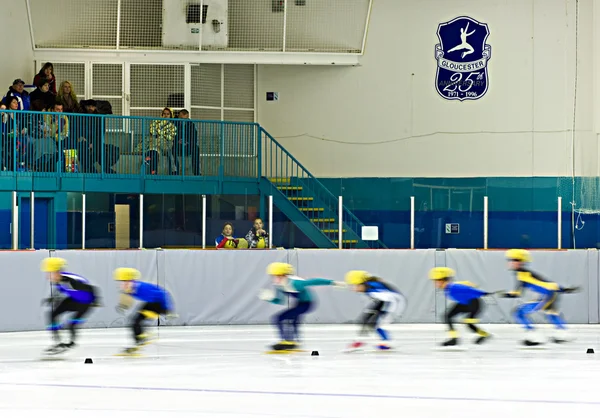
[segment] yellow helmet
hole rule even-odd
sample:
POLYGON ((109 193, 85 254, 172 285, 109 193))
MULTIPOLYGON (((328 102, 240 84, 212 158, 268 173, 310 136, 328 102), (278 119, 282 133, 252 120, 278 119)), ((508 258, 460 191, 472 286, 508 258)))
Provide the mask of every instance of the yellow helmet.
POLYGON ((365 271, 359 271, 355 270, 353 271, 349 271, 345 276, 345 280, 347 284, 352 285, 359 285, 365 282, 368 278, 372 276, 371 274, 365 271))
POLYGON ((275 276, 285 276, 294 274, 294 269, 292 265, 285 263, 278 262, 270 263, 267 269, 267 274, 275 276))
POLYGON ((40 268, 42 272, 58 272, 63 270, 67 263, 65 259, 59 258, 52 257, 46 258, 42 261, 40 268))
POLYGON ((117 268, 114 272, 114 280, 119 281, 130 281, 139 279, 141 277, 141 273, 136 269, 132 268, 117 268))
POLYGON ((435 280, 444 280, 449 279, 455 276, 456 272, 452 269, 447 267, 437 267, 430 270, 430 279, 435 280))
POLYGON ((512 250, 508 250, 505 254, 506 259, 513 261, 526 262, 527 262, 531 261, 531 257, 529 252, 527 250, 517 249, 510 249, 512 250))

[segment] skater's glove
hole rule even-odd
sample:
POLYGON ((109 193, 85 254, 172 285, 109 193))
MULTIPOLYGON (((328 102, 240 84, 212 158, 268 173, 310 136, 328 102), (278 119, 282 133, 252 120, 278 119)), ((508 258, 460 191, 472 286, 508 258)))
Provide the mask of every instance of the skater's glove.
POLYGON ((101 299, 99 298, 97 298, 92 305, 92 307, 102 307, 104 306, 101 299))
POLYGON ((270 301, 274 299, 275 297, 275 293, 273 290, 269 289, 263 289, 259 294, 259 299, 266 301, 270 301))
POLYGON ((506 298, 517 298, 521 295, 519 293, 512 291, 510 292, 506 292, 501 294, 501 297, 506 298))
POLYGON ((119 313, 121 315, 125 315, 125 314, 127 311, 127 307, 124 305, 120 304, 118 305, 117 305, 115 309, 117 313, 119 313))
POLYGON ((171 319, 175 319, 179 318, 179 316, 178 314, 173 312, 170 312, 165 315, 166 319, 171 320, 171 319))
POLYGON ((565 288, 561 288, 560 292, 563 293, 574 293, 579 292, 580 288, 578 287, 569 287, 565 288))
POLYGON ((345 289, 348 287, 346 283, 342 281, 333 281, 331 285, 336 288, 341 289, 345 289))
POLYGON ((60 298, 56 296, 52 296, 47 298, 42 299, 41 304, 41 306, 48 305, 55 305, 60 299, 60 298))

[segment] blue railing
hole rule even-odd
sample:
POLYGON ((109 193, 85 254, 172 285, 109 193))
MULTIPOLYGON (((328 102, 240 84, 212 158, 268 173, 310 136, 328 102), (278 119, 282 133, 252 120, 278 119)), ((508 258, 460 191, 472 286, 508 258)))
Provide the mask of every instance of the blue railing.
POLYGON ((106 115, 0 110, 0 175, 13 175, 25 172, 37 175, 59 177, 81 175, 121 178, 194 177, 201 176, 258 178, 259 149, 258 124, 239 122, 203 121, 198 120, 106 115))

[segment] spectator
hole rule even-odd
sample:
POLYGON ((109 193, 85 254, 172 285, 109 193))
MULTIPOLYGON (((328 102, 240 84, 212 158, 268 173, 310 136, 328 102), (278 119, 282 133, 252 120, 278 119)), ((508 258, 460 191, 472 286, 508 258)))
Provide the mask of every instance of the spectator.
POLYGON ((31 110, 35 110, 39 111, 45 109, 52 108, 56 100, 55 95, 50 92, 50 84, 48 80, 43 78, 38 80, 39 84, 35 85, 38 87, 30 94, 31 106, 31 110), (39 110, 39 104, 33 105, 37 101, 43 101, 43 107, 39 110))
POLYGON ((54 74, 53 68, 53 64, 47 61, 43 66, 36 76, 35 76, 32 84, 38 87, 43 79, 47 80, 49 84, 49 91, 55 96, 57 95, 56 84, 56 78, 54 74))
MULTIPOLYGON (((92 116, 78 116, 76 126, 74 130, 77 143, 76 147, 78 151, 79 161, 81 171, 89 173, 96 172, 95 165, 97 161, 101 166, 101 159, 102 135, 104 130, 103 125, 103 119, 92 116)), ((88 115, 98 115, 96 100, 86 100, 81 102, 81 111, 88 115)))
POLYGON ((234 238, 233 234, 234 230, 232 223, 226 222, 223 227, 222 234, 216 238, 215 243, 218 248, 225 248, 230 249, 238 247, 239 240, 234 238))
MULTIPOLYGON (((56 141, 56 146, 55 159, 54 163, 63 161, 62 154, 65 149, 70 149, 70 144, 66 144, 69 136, 69 118, 65 115, 49 114, 45 116, 44 123, 44 132, 46 137, 50 137, 56 141)), ((64 113, 64 108, 61 103, 56 102, 51 111, 55 113, 64 113)))
POLYGON ((150 174, 158 174, 158 166, 159 156, 170 153, 172 149, 174 140, 176 136, 177 129, 173 123, 166 119, 173 119, 173 114, 170 108, 165 107, 162 112, 162 119, 152 121, 150 125, 150 136, 146 138, 145 144, 140 142, 137 146, 137 152, 144 152, 144 161, 150 174))
MULTIPOLYGON (((25 82, 21 79, 14 80, 12 85, 9 89, 3 100, 9 97, 16 97, 18 101, 18 110, 30 110, 30 100, 29 93, 24 90, 25 82)), ((8 109, 10 107, 7 105, 8 109)))
POLYGON ((174 169, 170 170, 173 175, 180 171, 179 158, 186 158, 187 156, 191 156, 192 173, 196 176, 201 174, 200 171, 200 155, 198 143, 198 133, 195 124, 189 120, 190 116, 188 111, 185 109, 181 109, 178 114, 178 119, 175 123, 177 130, 177 135, 174 143, 172 152, 174 161, 174 169))
MULTIPOLYGON (((2 170, 14 171, 13 156, 15 150, 21 150, 21 156, 23 156, 27 142, 27 128, 25 118, 20 113, 4 112, 2 115, 2 170)), ((20 102, 17 96, 7 96, 4 101, 7 110, 18 111, 20 102)))
POLYGON ((263 222, 261 218, 257 218, 254 222, 253 227, 247 234, 245 238, 249 244, 249 248, 254 248, 263 249, 268 247, 268 240, 269 238, 268 234, 264 229, 263 222))
POLYGON ((60 85, 59 92, 56 98, 56 102, 62 105, 64 113, 80 113, 81 109, 75 90, 72 85, 69 81, 63 81, 60 85))

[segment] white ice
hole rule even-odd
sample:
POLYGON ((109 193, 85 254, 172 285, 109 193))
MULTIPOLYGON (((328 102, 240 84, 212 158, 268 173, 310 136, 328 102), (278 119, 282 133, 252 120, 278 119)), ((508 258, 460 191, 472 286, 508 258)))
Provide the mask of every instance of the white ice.
POLYGON ((283 356, 263 354, 267 345, 275 341, 275 332, 268 326, 239 326, 160 328, 158 341, 144 349, 145 358, 122 358, 112 356, 131 341, 127 329, 85 330, 80 333, 80 346, 62 360, 42 362, 40 354, 51 343, 48 334, 41 332, 0 334, 0 417, 141 417, 145 418, 166 417, 310 417, 318 418, 351 417, 379 418, 392 417, 414 418, 427 417, 486 417, 597 417, 600 412, 600 328, 596 326, 572 326, 572 333, 576 340, 563 346, 548 344, 547 349, 525 350, 516 345, 523 332, 517 326, 488 326, 495 338, 483 346, 472 346, 473 336, 458 325, 466 351, 441 351, 435 347, 447 336, 443 325, 395 325, 390 327, 397 351, 383 353, 371 352, 347 354, 341 352, 355 336, 355 326, 306 326, 303 331, 306 353, 283 356), (86 357, 93 358, 94 364, 83 364, 86 357), (587 348, 594 348, 598 354, 586 354, 587 348), (319 356, 310 356, 312 350, 318 350, 319 356))

